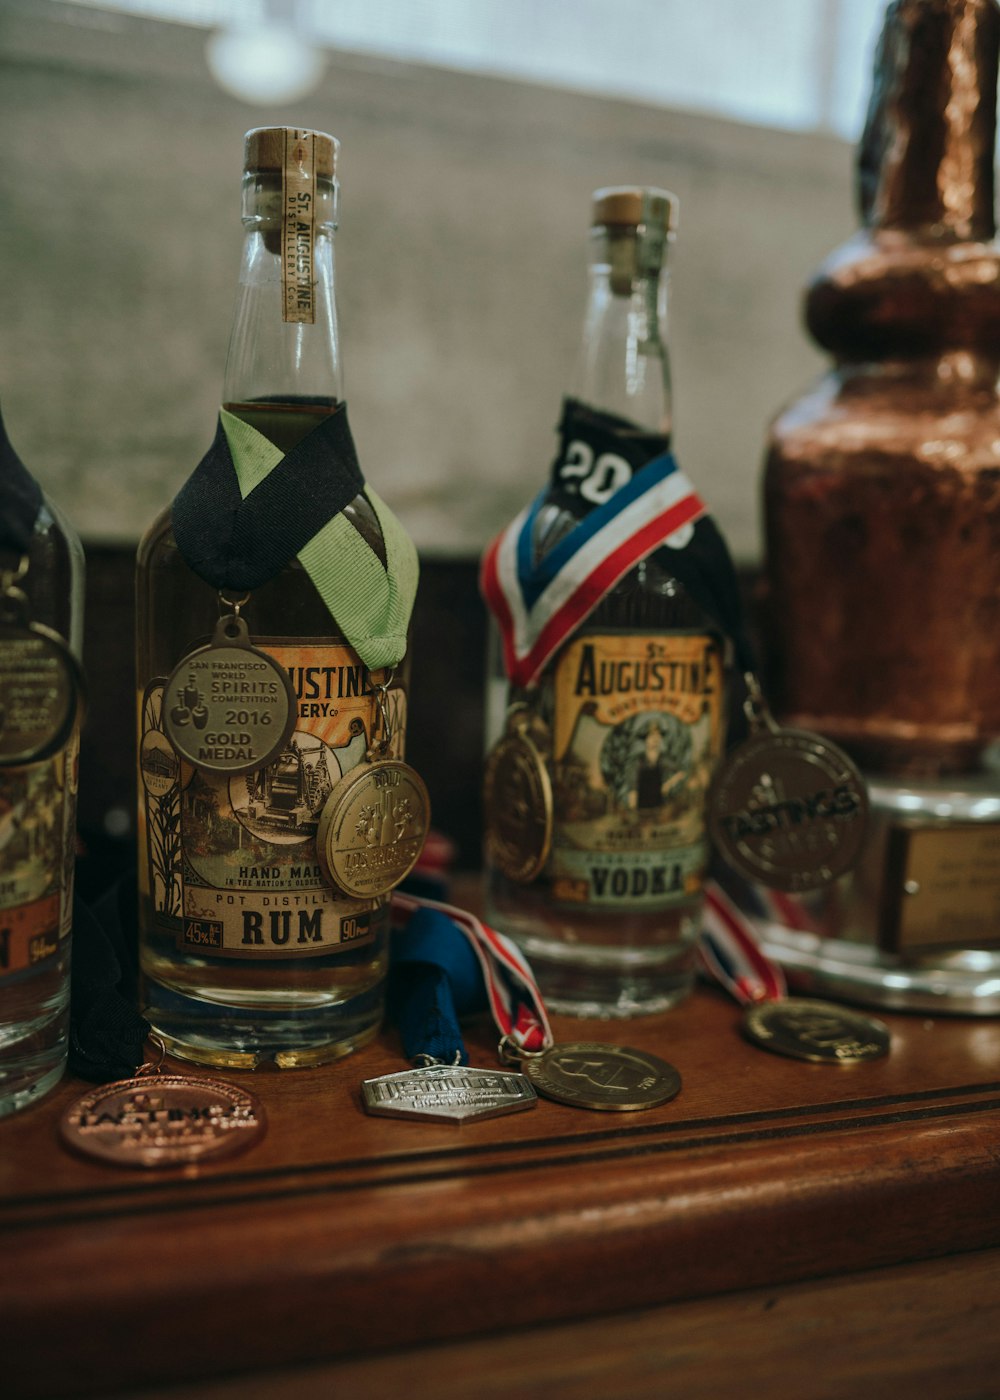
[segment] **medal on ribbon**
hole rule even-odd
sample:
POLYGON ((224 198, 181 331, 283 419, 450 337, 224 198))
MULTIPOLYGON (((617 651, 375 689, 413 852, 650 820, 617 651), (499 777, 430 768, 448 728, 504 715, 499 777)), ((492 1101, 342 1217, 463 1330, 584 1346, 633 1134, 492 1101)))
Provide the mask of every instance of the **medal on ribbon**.
POLYGON ((528 965, 514 945, 471 914, 442 902, 397 892, 391 899, 395 928, 388 989, 388 1012, 400 1031, 411 1069, 366 1080, 362 1083, 362 1102, 372 1115, 461 1124, 534 1108, 538 1097, 528 1078, 513 1068, 494 1070, 469 1066, 458 1018, 489 1008, 501 1036, 526 1049, 542 1048, 552 1040, 545 1009, 528 965))
POLYGON ((773 719, 754 674, 746 675, 747 697, 744 707, 751 735, 728 753, 713 781, 708 800, 708 823, 719 853, 733 868, 750 879, 787 891, 800 892, 830 883, 856 863, 864 838, 868 809, 867 787, 856 765, 835 743, 808 731, 781 728, 773 719))
POLYGON ((388 695, 393 669, 404 655, 417 578, 416 550, 394 515, 364 482, 342 404, 286 454, 248 423, 223 409, 215 443, 173 503, 176 542, 192 570, 219 589, 222 602, 238 589, 243 596, 221 620, 209 645, 191 651, 179 662, 166 685, 163 708, 165 730, 175 750, 198 767, 237 775, 267 768, 281 758, 295 730, 297 707, 291 680, 277 660, 252 642, 240 611, 252 592, 297 556, 347 641, 370 672, 387 671, 387 679, 375 683, 371 731, 362 762, 338 779, 318 814, 317 855, 327 881, 350 898, 377 898, 395 886, 415 864, 429 825, 429 800, 422 779, 391 748, 394 738, 388 695), (380 525, 385 554, 384 562, 342 512, 364 492, 380 525))
POLYGON ((677 1069, 647 1052, 600 1042, 555 1043, 541 994, 530 966, 514 943, 468 912, 438 901, 397 893, 392 898, 394 921, 404 929, 394 948, 389 993, 390 1013, 402 1031, 407 1057, 419 1061, 417 1068, 363 1083, 365 1108, 372 1113, 446 1121, 466 1121, 533 1106, 536 1094, 573 1107, 602 1111, 633 1111, 653 1108, 674 1098, 682 1085, 677 1069), (468 1061, 458 1024, 458 1013, 480 1010, 484 999, 500 1036, 497 1053, 507 1070, 460 1070, 468 1061))
POLYGON ((788 996, 783 971, 766 957, 757 943, 747 918, 715 882, 708 883, 698 950, 703 967, 744 1009, 742 1032, 752 1043, 771 1052, 812 1063, 848 1065, 884 1057, 890 1050, 890 1032, 883 1021, 823 1000, 788 996))
POLYGON ((316 837, 317 854, 328 880, 347 894, 359 898, 372 898, 389 892, 406 877, 419 859, 430 823, 430 802, 425 783, 411 766, 390 753, 393 735, 386 696, 392 679, 391 672, 376 688, 378 730, 362 762, 342 777, 328 797, 321 812, 316 837))

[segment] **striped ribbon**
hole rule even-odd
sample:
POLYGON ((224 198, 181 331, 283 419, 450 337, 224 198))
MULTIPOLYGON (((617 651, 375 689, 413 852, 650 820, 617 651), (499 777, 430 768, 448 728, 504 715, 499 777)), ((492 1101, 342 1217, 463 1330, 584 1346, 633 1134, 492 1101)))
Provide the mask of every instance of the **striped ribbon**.
POLYGON ((698 943, 698 955, 705 970, 731 993, 737 1001, 744 1005, 783 998, 788 993, 783 971, 763 954, 756 941, 750 923, 740 910, 713 880, 705 884, 705 897, 701 931, 698 943))
POLYGON ((403 928, 417 909, 428 908, 447 916, 469 941, 480 964, 491 1013, 500 1033, 525 1051, 540 1051, 554 1042, 542 996, 528 963, 512 941, 498 933, 469 912, 439 901, 396 891, 391 896, 391 911, 394 928, 403 928))
POLYGON ((533 559, 535 522, 548 497, 547 488, 498 535, 484 555, 480 581, 482 593, 501 630, 506 674, 513 685, 524 688, 534 685, 548 661, 621 578, 637 563, 708 512, 704 504, 669 452, 651 459, 603 504, 593 509, 537 563, 533 559))

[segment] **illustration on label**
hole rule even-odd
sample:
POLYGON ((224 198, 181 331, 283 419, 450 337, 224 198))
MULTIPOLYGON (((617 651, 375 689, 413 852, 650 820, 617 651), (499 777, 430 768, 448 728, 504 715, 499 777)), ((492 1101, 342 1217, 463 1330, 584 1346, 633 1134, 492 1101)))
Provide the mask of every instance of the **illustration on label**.
POLYGON ((698 633, 656 637, 610 634, 581 635, 564 650, 556 665, 554 683, 553 783, 555 818, 549 873, 556 900, 599 907, 651 909, 682 901, 698 891, 707 854, 703 806, 722 738, 722 663, 716 640, 698 633))
MULTIPOLYGON (((213 956, 262 958, 315 956, 373 940, 387 912, 372 902, 347 898, 326 880, 316 850, 317 823, 326 801, 340 779, 366 760, 375 708, 371 676, 350 648, 308 644, 263 644, 288 672, 299 704, 297 726, 275 758, 263 768, 239 774, 208 772, 177 758, 162 728, 162 683, 149 689, 145 700, 140 762, 145 792, 146 842, 150 890, 161 929, 170 929, 183 949, 213 956)), ((393 695, 398 743, 402 740, 404 699, 398 691, 393 695)))

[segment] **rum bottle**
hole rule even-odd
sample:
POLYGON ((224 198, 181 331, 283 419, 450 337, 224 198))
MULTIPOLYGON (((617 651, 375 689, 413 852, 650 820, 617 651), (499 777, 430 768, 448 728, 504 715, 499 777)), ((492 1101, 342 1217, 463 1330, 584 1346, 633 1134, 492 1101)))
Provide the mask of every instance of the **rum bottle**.
MULTIPOLYGON (((382 1016, 389 910, 385 882, 373 878, 346 888, 334 882, 318 829, 331 802, 372 768, 372 757, 401 756, 405 732, 405 637, 416 572, 413 548, 361 475, 346 429, 334 278, 338 142, 324 133, 265 127, 246 135, 242 206, 246 236, 216 444, 176 499, 148 531, 139 548, 137 579, 141 967, 147 1016, 172 1052, 205 1064, 236 1067, 313 1065, 346 1054, 374 1036, 382 1016), (413 581, 392 638, 375 658, 346 620, 365 605, 350 595, 355 572, 385 591, 402 559, 413 581), (217 661, 227 634, 254 648, 228 666, 217 661), (292 718, 272 712, 287 680, 292 718)), ((347 862, 369 871, 415 845, 410 811, 384 793, 354 800, 347 862)))

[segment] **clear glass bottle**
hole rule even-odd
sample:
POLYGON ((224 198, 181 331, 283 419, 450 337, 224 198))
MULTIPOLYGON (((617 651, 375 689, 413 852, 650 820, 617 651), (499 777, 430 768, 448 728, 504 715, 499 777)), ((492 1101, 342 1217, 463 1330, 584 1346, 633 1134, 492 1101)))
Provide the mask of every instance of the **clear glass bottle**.
MULTIPOLYGON (((0 1118, 32 1103, 53 1088, 64 1073, 68 1050, 71 937, 80 710, 77 704, 72 730, 57 750, 34 762, 0 765, 0 1118)), ((11 588, 26 597, 25 618, 55 631, 79 662, 82 651, 84 556, 78 536, 56 508, 42 496, 33 528, 23 550, 11 542, 0 547, 0 580, 5 600, 11 588)), ((9 690, 18 686, 20 669, 16 651, 19 626, 0 628, 0 713, 6 714, 9 690)), ((5 475, 21 470, 0 421, 0 469, 5 475)))
MULTIPOLYGON (((657 549, 619 581, 549 663, 535 688, 521 690, 508 685, 495 626, 489 663, 487 740, 496 741, 513 706, 530 715, 529 735, 545 758, 553 796, 552 844, 544 869, 528 882, 511 879, 486 855, 487 916, 522 947, 553 1010, 584 1016, 623 1017, 661 1010, 676 1003, 692 987, 703 875, 708 854, 703 812, 705 792, 724 740, 724 640, 670 571, 669 550, 657 549), (613 675, 621 681, 606 687, 600 678, 613 675)), ((669 363, 665 333, 667 304, 666 247, 672 235, 677 201, 665 191, 630 187, 598 190, 593 199, 589 295, 575 401, 604 415, 619 443, 643 443, 646 460, 669 448, 672 422, 669 363)), ((556 546, 593 507, 610 498, 633 474, 564 440, 545 502, 536 517, 532 544, 536 562, 556 546), (575 455, 574 490, 565 491, 567 459, 575 455)))
MULTIPOLYGON (((146 1015, 173 1052, 200 1063, 229 1067, 308 1066, 340 1057, 372 1039, 382 1020, 388 937, 388 899, 348 899, 326 883, 318 863, 315 837, 318 814, 333 782, 366 756, 359 734, 372 735, 376 707, 371 676, 341 634, 308 574, 295 558, 241 607, 254 645, 276 657, 291 676, 300 703, 296 729, 279 760, 258 774, 228 777, 180 765, 163 731, 161 699, 164 680, 192 646, 207 641, 220 614, 219 594, 187 566, 175 542, 169 508, 154 523, 139 546, 137 574, 140 888, 140 957, 146 1015), (320 947, 296 938, 294 929, 324 930, 320 947), (205 919, 212 921, 211 948, 199 942, 205 919)), ((334 281, 334 238, 337 216, 336 141, 322 133, 299 133, 315 139, 314 319, 311 323, 283 320, 282 177, 285 129, 267 128, 247 133, 243 193, 244 252, 223 391, 224 407, 287 452, 344 401, 334 281)), ((376 515, 363 492, 343 512, 384 561, 384 546, 376 515)), ((405 729, 405 665, 398 666, 389 699, 394 719, 394 752, 401 753, 405 729)))

